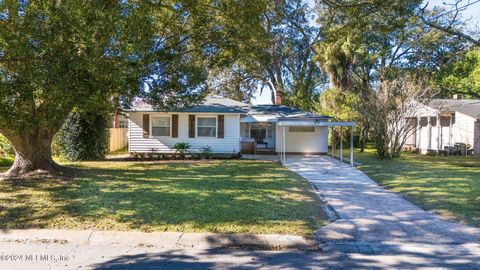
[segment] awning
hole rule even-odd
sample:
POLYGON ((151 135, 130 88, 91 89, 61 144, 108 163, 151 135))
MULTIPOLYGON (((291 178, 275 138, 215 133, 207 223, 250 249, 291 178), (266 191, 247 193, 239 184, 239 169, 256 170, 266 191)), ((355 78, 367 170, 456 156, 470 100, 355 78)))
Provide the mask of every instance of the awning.
POLYGON ((248 115, 248 116, 241 118, 240 121, 242 123, 249 123, 266 122, 275 122, 277 118, 277 116, 275 115, 248 115))

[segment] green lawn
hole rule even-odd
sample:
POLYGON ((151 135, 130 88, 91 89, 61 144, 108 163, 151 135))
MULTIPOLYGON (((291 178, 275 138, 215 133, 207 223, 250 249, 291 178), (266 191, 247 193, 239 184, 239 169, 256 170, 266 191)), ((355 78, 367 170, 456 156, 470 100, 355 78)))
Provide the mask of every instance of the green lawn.
POLYGON ((0 227, 4 229, 13 228, 53 228, 78 229, 123 230, 202 232, 253 233, 271 233, 309 235, 321 226, 323 217, 318 200, 307 181, 276 163, 250 160, 211 160, 213 161, 181 162, 85 162, 67 164, 79 168, 75 178, 69 180, 55 179, 15 182, 9 181, 0 182, 0 227))
POLYGON ((439 214, 450 219, 464 222, 476 226, 480 226, 480 159, 475 157, 459 157, 427 156, 408 153, 403 154, 402 158, 393 160, 383 160, 376 158, 374 150, 368 149, 366 153, 361 154, 356 150, 354 159, 363 164, 359 168, 380 184, 395 192, 401 193, 404 197, 422 208, 439 214))
POLYGON ((7 170, 8 170, 8 167, 13 163, 13 159, 9 158, 4 158, 0 157, 0 172, 7 170))

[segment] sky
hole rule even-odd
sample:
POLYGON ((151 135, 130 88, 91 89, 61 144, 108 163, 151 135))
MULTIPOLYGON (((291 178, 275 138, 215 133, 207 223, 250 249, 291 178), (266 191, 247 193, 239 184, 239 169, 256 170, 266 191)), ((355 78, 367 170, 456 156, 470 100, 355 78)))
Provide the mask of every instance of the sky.
MULTIPOLYGON (((476 2, 476 0, 463 0, 464 5, 470 2, 475 4, 470 5, 466 10, 462 12, 462 16, 467 23, 467 27, 473 31, 475 29, 480 32, 480 1, 476 2)), ((258 89, 254 96, 251 102, 254 104, 271 104, 269 89, 264 89, 263 93, 260 93, 260 89, 258 89)), ((428 7, 431 8, 435 6, 443 6, 447 8, 449 7, 448 4, 454 3, 456 0, 429 0, 424 2, 427 3, 428 1, 428 7)), ((310 3, 312 1, 306 0, 310 3)))
MULTIPOLYGON (((473 29, 477 29, 477 31, 480 27, 480 1, 472 0, 463 0, 460 5, 464 5, 468 3, 473 3, 473 4, 469 6, 466 10, 462 12, 462 17, 464 17, 468 23, 467 27, 468 27, 473 30, 473 29)), ((425 1, 425 3, 429 3, 428 7, 437 6, 444 6, 449 7, 448 4, 456 3, 454 2, 456 1, 448 0, 427 0, 429 1, 425 1)))

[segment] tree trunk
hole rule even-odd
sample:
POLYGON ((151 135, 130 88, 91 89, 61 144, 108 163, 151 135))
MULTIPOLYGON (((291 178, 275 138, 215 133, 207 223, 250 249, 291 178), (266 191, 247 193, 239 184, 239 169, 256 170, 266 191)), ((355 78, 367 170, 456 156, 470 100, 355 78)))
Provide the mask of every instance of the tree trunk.
POLYGON ((363 153, 366 147, 367 136, 368 128, 364 123, 361 127, 359 139, 360 152, 363 153))
POLYGON ((14 146, 16 153, 14 162, 12 166, 5 174, 5 176, 10 177, 20 176, 20 175, 38 170, 43 171, 54 171, 62 168, 52 160, 51 151, 51 145, 53 136, 51 132, 37 132, 37 133, 24 136, 13 136, 7 137, 14 146))
POLYGON ((340 89, 340 85, 338 83, 336 74, 332 73, 334 72, 330 72, 328 73, 329 81, 329 88, 332 89, 340 89))
POLYGON ((275 90, 272 82, 271 81, 267 81, 267 84, 269 88, 270 92, 270 98, 273 105, 275 104, 275 90))

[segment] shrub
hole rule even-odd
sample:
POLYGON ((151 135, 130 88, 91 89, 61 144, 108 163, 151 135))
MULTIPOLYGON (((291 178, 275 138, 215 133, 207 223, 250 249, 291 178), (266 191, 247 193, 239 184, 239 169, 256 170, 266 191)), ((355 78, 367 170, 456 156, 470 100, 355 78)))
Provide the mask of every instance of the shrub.
POLYGON ((55 134, 52 141, 51 150, 52 156, 58 157, 59 158, 64 159, 61 142, 60 141, 60 132, 57 132, 57 134, 55 134))
POLYGON ((210 159, 212 156, 212 149, 211 147, 207 145, 207 146, 202 147, 201 150, 201 157, 206 159, 210 159))
POLYGON ((12 165, 13 163, 13 159, 11 158, 1 158, 0 156, 0 167, 8 167, 12 165))
POLYGON ((0 158, 5 158, 10 157, 15 155, 15 151, 14 148, 7 138, 1 134, 0 135, 0 158))
POLYGON ((185 142, 178 142, 180 143, 176 143, 173 147, 174 148, 176 153, 180 155, 181 158, 185 158, 185 154, 188 153, 191 146, 189 143, 185 142))
POLYGON ((108 118, 106 114, 97 112, 82 112, 74 111, 69 116, 56 137, 56 142, 53 143, 53 152, 57 151, 61 153, 61 156, 70 161, 93 160, 104 158, 107 150, 108 132, 108 118))

